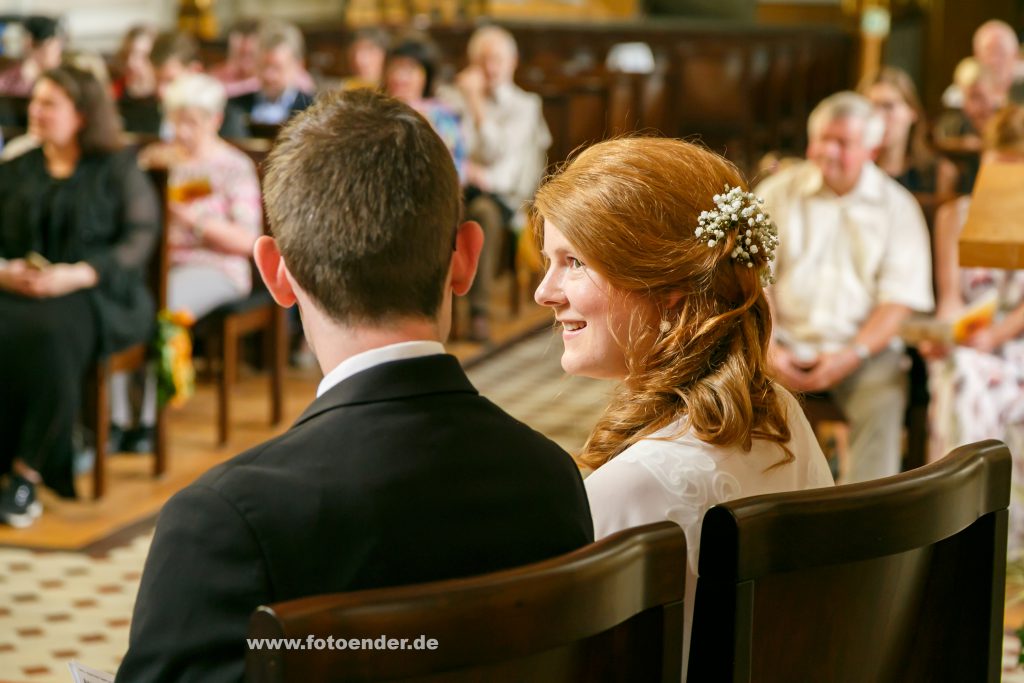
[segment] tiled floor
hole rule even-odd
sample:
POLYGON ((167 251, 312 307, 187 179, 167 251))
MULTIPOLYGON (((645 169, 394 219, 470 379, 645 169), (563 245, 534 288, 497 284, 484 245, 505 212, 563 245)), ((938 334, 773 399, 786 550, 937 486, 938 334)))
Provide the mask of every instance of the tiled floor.
MULTIPOLYGON (((66 662, 73 659, 98 669, 114 671, 126 647, 130 615, 152 531, 146 531, 122 546, 96 556, 64 552, 41 553, 17 549, 0 549, 0 683, 54 682, 65 683, 70 680, 66 662)), ((579 449, 608 397, 610 383, 563 376, 558 363, 562 342, 553 334, 545 331, 473 368, 469 374, 483 395, 489 397, 513 415, 552 438, 571 451, 579 449)), ((1004 644, 1004 683, 1024 683, 1024 671, 1016 664, 1021 641, 1009 633, 1004 644)))
MULTIPOLYGON (((66 663, 73 658, 92 668, 114 671, 126 647, 131 611, 152 532, 147 531, 124 545, 99 556, 62 552, 39 553, 20 549, 0 549, 0 683, 21 682, 67 683, 70 679, 66 663)), ((559 367, 560 338, 546 331, 474 367, 468 374, 481 392, 515 416, 571 450, 578 450, 602 407, 607 403, 609 383, 564 376, 559 367)))

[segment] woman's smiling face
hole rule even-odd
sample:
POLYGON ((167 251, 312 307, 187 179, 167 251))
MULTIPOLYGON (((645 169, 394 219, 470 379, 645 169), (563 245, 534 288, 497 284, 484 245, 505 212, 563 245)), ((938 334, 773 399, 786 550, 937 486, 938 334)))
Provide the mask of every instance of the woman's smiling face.
POLYGON ((623 379, 628 372, 623 344, 628 344, 630 325, 635 324, 638 311, 644 321, 654 316, 653 306, 635 295, 618 290, 600 273, 586 265, 586 260, 553 223, 545 221, 543 251, 548 263, 547 271, 535 294, 535 301, 553 309, 556 320, 561 324, 564 350, 561 362, 563 369, 569 374, 602 379, 623 379))

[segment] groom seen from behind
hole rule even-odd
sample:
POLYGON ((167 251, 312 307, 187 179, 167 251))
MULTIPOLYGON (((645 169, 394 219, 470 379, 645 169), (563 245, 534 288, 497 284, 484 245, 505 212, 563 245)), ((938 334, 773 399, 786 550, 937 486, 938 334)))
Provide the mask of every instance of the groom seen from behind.
POLYGON ((316 399, 287 432, 217 467, 171 499, 160 515, 136 604, 128 651, 117 681, 241 681, 249 615, 259 605, 312 595, 475 575, 555 556, 590 542, 594 534, 585 493, 576 465, 564 451, 478 395, 456 360, 441 345, 450 325, 451 296, 465 294, 471 286, 483 240, 479 224, 460 222, 460 186, 449 151, 427 122, 406 105, 368 90, 326 94, 282 131, 268 161, 265 199, 274 237, 260 237, 254 253, 263 278, 279 305, 298 304, 308 340, 325 374, 316 399))

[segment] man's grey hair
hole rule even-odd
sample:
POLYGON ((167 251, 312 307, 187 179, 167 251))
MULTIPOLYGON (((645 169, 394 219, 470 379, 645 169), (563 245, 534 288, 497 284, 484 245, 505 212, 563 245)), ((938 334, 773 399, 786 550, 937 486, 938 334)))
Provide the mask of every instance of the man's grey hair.
POLYGON ((841 91, 830 96, 821 101, 810 114, 808 120, 808 135, 810 139, 816 138, 818 133, 830 122, 845 118, 855 118, 863 123, 863 145, 869 149, 879 147, 885 132, 885 121, 866 98, 852 91, 841 91))
POLYGON ((978 27, 972 37, 972 47, 975 53, 979 52, 984 38, 994 34, 1009 49, 1015 52, 1019 49, 1020 43, 1016 33, 1011 25, 1004 21, 996 19, 992 19, 985 22, 978 27))
POLYGON ((482 49, 485 44, 490 41, 496 41, 502 44, 505 49, 510 53, 513 58, 518 58, 518 47, 514 37, 507 29, 494 25, 486 25, 474 31, 467 45, 467 54, 471 61, 475 60, 476 56, 482 49))

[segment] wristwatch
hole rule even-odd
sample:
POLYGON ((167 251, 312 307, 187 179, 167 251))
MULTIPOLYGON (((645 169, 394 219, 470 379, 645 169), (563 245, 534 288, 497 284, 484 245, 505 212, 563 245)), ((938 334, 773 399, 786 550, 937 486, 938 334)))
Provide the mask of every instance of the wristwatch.
POLYGON ((868 346, 862 343, 854 343, 851 348, 854 351, 858 358, 862 363, 868 360, 872 355, 872 354, 868 346))

